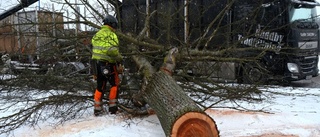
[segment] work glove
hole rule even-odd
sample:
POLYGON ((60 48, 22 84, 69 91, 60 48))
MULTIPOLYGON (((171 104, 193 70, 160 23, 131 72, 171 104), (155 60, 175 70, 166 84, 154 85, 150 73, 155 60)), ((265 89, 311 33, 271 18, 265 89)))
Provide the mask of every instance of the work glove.
POLYGON ((97 76, 96 75, 92 75, 93 80, 97 80, 97 76))
POLYGON ((124 71, 124 66, 122 64, 118 64, 117 66, 117 70, 118 74, 122 74, 124 71))

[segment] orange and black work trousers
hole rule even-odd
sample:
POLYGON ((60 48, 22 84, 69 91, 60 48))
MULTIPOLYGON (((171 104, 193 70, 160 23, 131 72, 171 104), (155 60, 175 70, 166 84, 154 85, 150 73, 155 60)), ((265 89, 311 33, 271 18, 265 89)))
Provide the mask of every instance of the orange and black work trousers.
POLYGON ((100 61, 96 61, 96 67, 97 85, 96 89, 94 93, 94 109, 98 110, 102 110, 102 101, 103 95, 106 90, 106 84, 109 83, 110 83, 109 100, 109 107, 116 107, 118 91, 118 86, 120 81, 116 67, 117 67, 115 63, 111 63, 100 61))

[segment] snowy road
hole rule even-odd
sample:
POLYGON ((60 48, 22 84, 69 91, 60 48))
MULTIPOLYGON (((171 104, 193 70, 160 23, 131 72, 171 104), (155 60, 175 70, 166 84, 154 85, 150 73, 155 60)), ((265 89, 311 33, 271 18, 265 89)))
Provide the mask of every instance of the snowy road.
POLYGON ((316 77, 311 78, 313 79, 308 80, 304 80, 293 82, 290 84, 294 87, 298 87, 313 88, 320 88, 320 76, 316 77))
MULTIPOLYGON (((320 137, 320 88, 293 87, 270 86, 261 89, 265 92, 265 100, 262 102, 239 102, 236 104, 232 104, 232 102, 225 102, 221 104, 230 107, 237 107, 238 104, 247 109, 258 110, 256 111, 240 111, 232 109, 222 108, 215 108, 205 111, 216 121, 221 137, 320 137)), ((165 136, 159 121, 156 115, 152 115, 145 117, 139 117, 130 119, 125 118, 121 115, 113 116, 107 115, 104 117, 93 117, 91 113, 85 117, 68 121, 64 124, 53 128, 49 122, 40 123, 37 127, 30 127, 24 126, 16 130, 14 135, 10 135, 9 137, 88 137, 86 136, 95 137, 128 137, 163 137, 165 136)), ((8 137, 5 135, 0 135, 0 137, 8 137)), ((0 113, 0 115, 4 115, 4 113, 0 113)))
MULTIPOLYGON (((290 86, 285 87, 279 86, 262 87, 262 91, 266 93, 264 102, 239 102, 236 104, 232 104, 232 102, 225 102, 220 105, 229 107, 233 107, 241 109, 241 107, 252 110, 257 110, 259 111, 241 111, 223 108, 218 109, 216 108, 205 111, 216 121, 221 137, 320 137, 320 77, 316 77, 310 80, 295 82, 290 86)), ((68 121, 64 125, 52 126, 52 121, 46 121, 34 127, 23 126, 14 131, 14 134, 9 135, 1 134, 0 137, 86 137, 122 137, 163 137, 165 136, 159 121, 156 115, 152 115, 145 117, 134 118, 130 119, 126 118, 121 115, 115 116, 108 115, 104 117, 93 117, 89 110, 88 113, 85 117, 68 121)), ((0 111, 0 117, 6 116, 6 112, 0 111)))
POLYGON ((232 137, 236 136, 247 137, 251 136, 254 137, 320 137, 320 88, 283 87, 266 89, 266 91, 270 92, 267 99, 261 103, 256 103, 252 104, 245 102, 241 104, 247 108, 257 110, 261 109, 270 113, 241 111, 226 109, 210 110, 208 114, 209 114, 215 119, 220 130, 220 135, 224 137, 232 137))

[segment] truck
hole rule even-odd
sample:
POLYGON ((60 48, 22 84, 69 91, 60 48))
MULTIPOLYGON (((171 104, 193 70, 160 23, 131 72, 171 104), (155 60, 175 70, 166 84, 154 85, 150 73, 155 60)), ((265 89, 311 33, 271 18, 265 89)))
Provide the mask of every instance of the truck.
MULTIPOLYGON (((137 34, 144 28, 146 16, 150 15, 150 26, 147 36, 160 42, 170 46, 184 45, 180 48, 191 48, 201 50, 206 50, 217 51, 223 49, 237 49, 234 51, 226 52, 225 56, 235 60, 224 61, 218 60, 204 64, 199 62, 193 63, 203 67, 210 66, 205 72, 211 71, 217 67, 220 73, 213 72, 209 75, 218 79, 236 81, 240 83, 252 83, 259 82, 263 83, 275 80, 282 82, 287 82, 310 79, 319 75, 318 74, 319 26, 316 21, 317 17, 316 7, 320 5, 316 0, 211 0, 123 0, 121 12, 122 26, 122 31, 137 34)), ((191 68, 192 73, 202 75, 203 73, 191 68)))

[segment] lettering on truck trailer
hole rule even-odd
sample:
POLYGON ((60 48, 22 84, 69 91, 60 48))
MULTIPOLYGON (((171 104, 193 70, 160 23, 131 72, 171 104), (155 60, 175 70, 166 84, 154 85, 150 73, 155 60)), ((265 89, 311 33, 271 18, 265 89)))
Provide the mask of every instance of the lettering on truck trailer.
POLYGON ((260 29, 257 29, 255 34, 254 37, 245 38, 243 35, 239 34, 237 39, 241 41, 241 44, 248 45, 246 46, 258 47, 267 48, 276 49, 280 50, 281 48, 281 43, 284 37, 284 35, 281 35, 276 32, 261 32, 260 29))
POLYGON ((264 40, 269 40, 274 42, 278 42, 281 43, 284 37, 283 35, 280 35, 276 32, 259 32, 258 28, 255 35, 255 36, 259 38, 266 39, 264 40))

